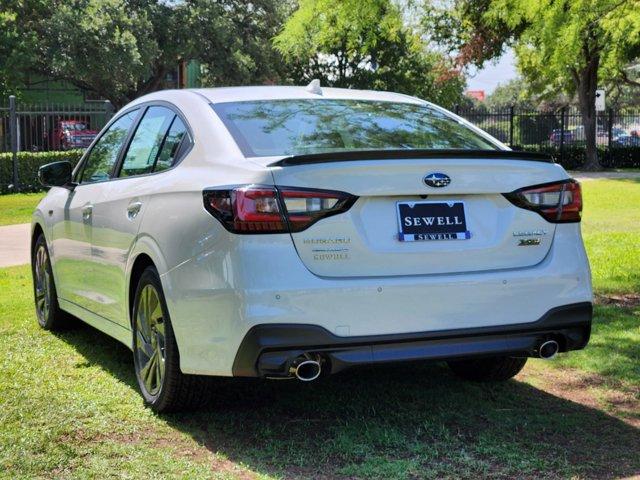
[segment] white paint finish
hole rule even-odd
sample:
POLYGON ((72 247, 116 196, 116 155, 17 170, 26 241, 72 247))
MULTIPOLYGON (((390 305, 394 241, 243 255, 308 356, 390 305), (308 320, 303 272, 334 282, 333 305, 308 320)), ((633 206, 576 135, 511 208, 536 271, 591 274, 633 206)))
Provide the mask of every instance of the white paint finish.
POLYGON ((15 225, 0 226, 0 268, 4 267, 21 265, 30 263, 30 252, 29 252, 31 228, 31 224, 19 224, 15 225))
POLYGON ((92 252, 93 226, 93 207, 105 197, 105 183, 82 185, 73 190, 62 188, 53 188, 39 206, 48 225, 51 258, 53 262, 58 295, 90 311, 97 311, 101 302, 104 279, 96 274, 92 252), (52 216, 47 215, 49 210, 53 211, 52 216))
MULTIPOLYGON (((502 160, 405 160, 333 163, 281 168, 266 167, 273 159, 245 159, 208 103, 212 102, 262 98, 306 98, 304 88, 262 88, 159 92, 137 99, 134 104, 157 100, 172 102, 186 117, 194 136, 194 147, 176 168, 157 174, 115 180, 69 190, 54 187, 38 206, 33 220, 44 227, 52 254, 54 274, 64 308, 131 347, 128 313, 131 270, 138 255, 148 255, 159 271, 180 352, 183 372, 229 376, 237 349, 248 329, 259 323, 304 323, 321 325, 340 335, 352 336, 422 331, 534 321, 550 308, 592 299, 588 267, 577 224, 554 226, 543 221, 537 214, 516 209, 498 194, 525 186, 568 178, 562 167, 545 163, 502 160), (295 238, 307 235, 351 235, 359 257, 344 269, 319 270, 296 251, 291 235, 233 235, 204 210, 202 192, 206 187, 272 184, 343 190, 362 197, 350 212, 325 219, 295 238), (429 193, 421 180, 431 170, 450 174, 453 183, 438 193, 439 198, 464 199, 477 239, 467 242, 399 245, 392 237, 397 233, 395 201, 429 193), (530 230, 544 226, 549 233, 539 246, 522 248, 509 245, 509 231, 516 229, 530 230), (140 213, 133 222, 126 217, 126 207, 133 202, 141 202, 140 213), (89 200, 95 206, 91 222, 83 221, 80 208, 89 200)), ((323 89, 323 98, 374 98, 421 103, 419 99, 393 94, 323 89)))
POLYGON ((184 323, 176 323, 175 330, 181 346, 181 365, 184 372, 217 375, 230 375, 236 351, 247 331, 254 325, 266 323, 298 323, 320 325, 335 333, 348 326, 350 336, 414 332, 530 322, 537 320, 550 308, 573 303, 592 301, 590 274, 585 252, 580 241, 579 224, 558 225, 552 248, 543 261, 534 267, 464 274, 408 275, 395 277, 323 278, 312 274, 304 267, 284 236, 273 235, 268 243, 260 242, 254 237, 241 237, 233 249, 199 256, 166 274, 172 297, 170 309, 173 317, 183 319, 184 323))
POLYGON ((527 186, 567 179, 568 175, 560 165, 541 162, 480 159, 398 159, 396 160, 385 160, 320 163, 301 166, 279 167, 273 169, 274 178, 278 185, 331 189, 345 191, 358 196, 413 195, 427 194, 432 195, 505 193, 527 186), (445 173, 451 178, 451 182, 447 187, 441 188, 426 187, 422 180, 426 175, 433 172, 445 173))
POLYGON ((516 208, 501 195, 430 195, 427 200, 437 202, 464 201, 466 224, 472 236, 467 240, 453 240, 402 242, 398 240, 399 227, 396 212, 396 202, 421 201, 420 197, 413 196, 379 197, 363 197, 345 214, 328 218, 315 224, 306 230, 292 235, 299 255, 309 270, 318 275, 342 277, 458 273, 527 267, 534 265, 543 260, 551 245, 555 228, 536 213, 516 208), (545 230, 546 234, 540 237, 540 245, 532 247, 518 247, 519 238, 514 237, 513 231, 545 230), (336 244, 318 244, 318 240, 343 240, 336 244))

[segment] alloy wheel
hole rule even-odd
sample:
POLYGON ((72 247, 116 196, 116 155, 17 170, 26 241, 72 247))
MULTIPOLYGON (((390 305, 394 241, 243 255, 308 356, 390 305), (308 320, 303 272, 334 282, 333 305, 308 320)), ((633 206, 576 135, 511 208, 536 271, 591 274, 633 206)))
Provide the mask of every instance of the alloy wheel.
POLYGON ((138 298, 135 321, 136 325, 135 347, 136 371, 141 385, 145 390, 147 394, 153 397, 158 395, 162 387, 165 371, 165 325, 163 319, 163 313, 159 295, 157 290, 152 284, 148 284, 143 287, 138 298))
POLYGON ((51 274, 48 265, 48 253, 44 245, 40 245, 36 250, 35 263, 35 287, 36 309, 39 322, 43 325, 46 323, 51 308, 52 292, 52 287, 51 274))

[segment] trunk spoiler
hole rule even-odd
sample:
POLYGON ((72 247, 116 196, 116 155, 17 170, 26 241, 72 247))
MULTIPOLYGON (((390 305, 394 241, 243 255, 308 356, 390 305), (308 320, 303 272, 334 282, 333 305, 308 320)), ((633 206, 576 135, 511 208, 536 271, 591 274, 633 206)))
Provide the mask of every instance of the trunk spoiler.
POLYGON ((398 150, 363 150, 332 152, 289 156, 267 165, 271 167, 280 166, 290 166, 320 163, 373 160, 412 159, 476 159, 480 160, 489 159, 499 159, 531 161, 554 163, 552 157, 545 154, 519 151, 501 150, 435 150, 402 149, 398 150))

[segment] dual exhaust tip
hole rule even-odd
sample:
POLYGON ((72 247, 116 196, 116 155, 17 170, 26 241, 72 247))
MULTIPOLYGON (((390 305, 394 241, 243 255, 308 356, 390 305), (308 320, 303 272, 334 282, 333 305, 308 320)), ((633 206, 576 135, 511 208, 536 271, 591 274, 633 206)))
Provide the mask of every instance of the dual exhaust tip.
POLYGON ((289 370, 289 374, 301 381, 306 382, 310 382, 319 378, 322 370, 321 363, 321 359, 319 355, 311 356, 310 354, 306 354, 295 359, 289 370))
POLYGON ((538 356, 543 359, 548 360, 555 358, 560 349, 558 342, 554 340, 546 340, 539 345, 538 350, 538 356))
MULTIPOLYGON (((319 355, 306 353, 294 359, 289 369, 289 376, 304 382, 310 382, 319 378, 322 371, 322 359, 319 355)), ((539 345, 537 351, 539 357, 543 359, 548 360, 555 358, 560 349, 559 343, 555 340, 546 340, 539 345)))

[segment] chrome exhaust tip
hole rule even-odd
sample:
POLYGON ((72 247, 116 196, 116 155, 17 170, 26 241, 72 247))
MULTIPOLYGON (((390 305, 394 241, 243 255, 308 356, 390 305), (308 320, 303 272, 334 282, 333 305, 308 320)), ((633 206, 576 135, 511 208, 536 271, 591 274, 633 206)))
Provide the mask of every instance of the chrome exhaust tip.
POLYGON ((556 356, 559 351, 559 345, 557 341, 553 340, 548 340, 539 345, 538 351, 539 357, 543 359, 548 360, 552 359, 556 356))
POLYGON ((293 365, 290 369, 290 373, 296 378, 301 381, 305 382, 309 382, 315 380, 320 376, 321 372, 321 363, 317 360, 307 359, 293 365))

